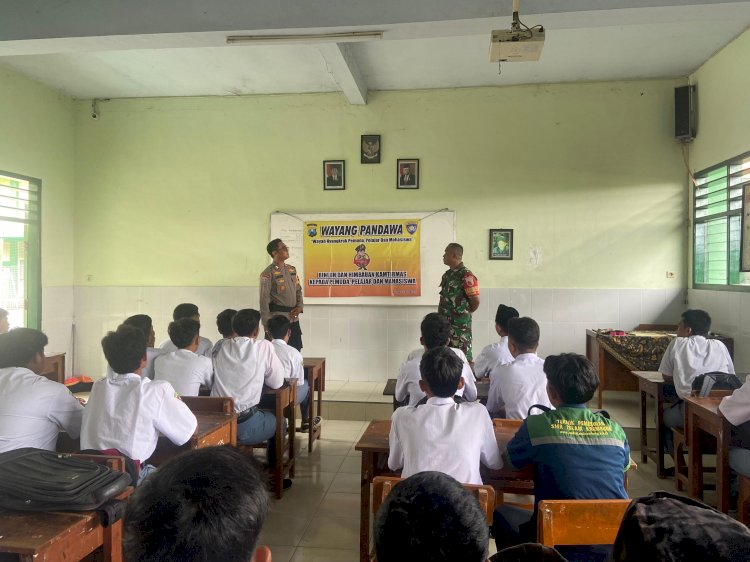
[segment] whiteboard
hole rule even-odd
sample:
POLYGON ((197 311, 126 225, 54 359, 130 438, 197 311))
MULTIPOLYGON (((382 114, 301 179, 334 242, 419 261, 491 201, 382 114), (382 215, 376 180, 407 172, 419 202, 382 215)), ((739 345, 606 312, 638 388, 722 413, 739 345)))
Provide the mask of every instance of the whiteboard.
POLYGON ((299 213, 278 211, 270 215, 270 240, 280 237, 289 248, 290 256, 288 262, 296 267, 301 283, 304 283, 303 227, 305 221, 366 220, 415 218, 421 220, 420 249, 421 272, 422 276, 421 297, 337 297, 333 298, 305 297, 305 304, 390 305, 404 305, 437 306, 439 298, 439 286, 442 275, 447 268, 443 263, 442 258, 446 246, 455 240, 455 212, 445 209, 438 211, 427 211, 399 213, 299 213))

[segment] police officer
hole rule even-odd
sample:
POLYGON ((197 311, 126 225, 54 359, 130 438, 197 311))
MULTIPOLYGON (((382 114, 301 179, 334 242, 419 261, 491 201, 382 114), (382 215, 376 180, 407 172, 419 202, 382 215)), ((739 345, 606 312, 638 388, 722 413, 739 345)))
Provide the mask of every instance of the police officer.
POLYGON ((477 279, 462 262, 463 247, 456 243, 452 243, 447 246, 442 261, 450 268, 442 275, 438 312, 449 320, 451 325, 450 346, 460 349, 464 352, 469 362, 473 363, 471 344, 472 340, 471 314, 479 307, 479 288, 477 279))
POLYGON ((282 240, 277 238, 268 243, 267 251, 274 261, 260 274, 260 306, 261 318, 266 334, 268 334, 267 324, 272 315, 282 314, 291 320, 291 334, 288 344, 298 350, 302 349, 302 334, 299 324, 299 316, 303 311, 303 302, 302 291, 295 267, 284 263, 289 257, 289 250, 282 240))

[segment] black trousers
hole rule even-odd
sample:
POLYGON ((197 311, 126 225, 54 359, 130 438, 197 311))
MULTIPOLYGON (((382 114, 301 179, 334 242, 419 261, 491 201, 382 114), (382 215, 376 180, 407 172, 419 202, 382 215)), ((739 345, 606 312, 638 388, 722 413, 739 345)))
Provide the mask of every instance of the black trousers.
POLYGON ((302 332, 300 326, 300 322, 299 321, 295 322, 292 322, 290 327, 291 333, 288 343, 287 344, 301 352, 303 346, 302 339, 302 332))

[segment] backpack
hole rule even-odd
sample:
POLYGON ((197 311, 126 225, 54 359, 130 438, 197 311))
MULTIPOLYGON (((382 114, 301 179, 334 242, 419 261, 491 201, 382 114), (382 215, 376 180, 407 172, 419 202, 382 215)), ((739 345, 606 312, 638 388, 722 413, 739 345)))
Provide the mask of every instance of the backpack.
POLYGON ((712 372, 699 375, 692 381, 692 390, 697 392, 697 396, 702 397, 709 396, 712 390, 729 390, 733 391, 741 387, 742 383, 736 375, 722 372, 712 372))
POLYGON ((76 458, 70 455, 33 448, 23 448, 6 452, 0 454, 0 508, 28 511, 88 511, 96 509, 122 492, 131 482, 130 476, 93 462, 76 458))

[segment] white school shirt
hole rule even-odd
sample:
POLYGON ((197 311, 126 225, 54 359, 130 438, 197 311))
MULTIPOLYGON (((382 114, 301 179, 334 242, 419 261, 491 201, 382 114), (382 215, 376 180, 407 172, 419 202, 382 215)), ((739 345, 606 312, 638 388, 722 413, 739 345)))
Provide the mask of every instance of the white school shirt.
MULTIPOLYGON (((421 379, 420 364, 424 349, 422 349, 421 353, 417 354, 417 350, 412 351, 407 358, 407 361, 401 365, 396 383, 395 396, 396 400, 401 402, 405 400, 407 395, 409 396, 409 405, 414 406, 427 395, 419 388, 419 382, 421 379)), ((464 387, 456 391, 455 395, 462 396, 469 401, 474 401, 477 397, 477 391, 475 379, 465 355, 460 349, 454 348, 450 348, 463 362, 462 376, 464 379, 464 387)))
POLYGON ((422 471, 440 471, 465 484, 482 484, 480 473, 480 463, 490 468, 501 468, 503 464, 490 417, 485 407, 479 403, 465 403, 457 404, 450 398, 431 397, 424 405, 402 407, 393 412, 389 441, 390 449, 388 465, 393 471, 403 467, 401 477, 405 478, 422 471))
POLYGON ((475 377, 480 378, 488 376, 494 367, 498 365, 504 365, 512 363, 514 359, 508 348, 508 336, 502 336, 500 340, 484 347, 475 361, 474 367, 475 377))
POLYGON ((730 423, 737 426, 750 420, 750 376, 748 376, 743 385, 729 396, 723 397, 719 405, 719 410, 730 423))
POLYGON ((166 381, 151 380, 134 373, 128 373, 105 377, 94 383, 84 412, 81 433, 81 448, 99 450, 116 449, 133 459, 144 462, 154 453, 160 432, 176 445, 185 444, 194 433, 197 426, 197 418, 177 396, 172 386, 166 381))
POLYGON ((225 342, 226 342, 228 338, 222 338, 218 340, 217 341, 213 346, 211 352, 211 359, 215 358, 218 352, 221 348, 224 343, 225 342))
POLYGON ((178 394, 185 396, 198 396, 201 385, 211 388, 213 377, 213 365, 211 359, 197 354, 187 349, 182 349, 172 352, 163 354, 156 359, 154 367, 155 375, 155 380, 161 380, 169 382, 178 394))
POLYGON ((295 384, 304 383, 304 371, 303 358, 301 354, 296 348, 289 346, 287 342, 282 339, 274 339, 272 343, 277 356, 283 367, 285 378, 295 379, 295 384))
POLYGON ((677 337, 670 342, 664 354, 659 368, 659 372, 673 377, 676 391, 679 397, 684 399, 691 394, 693 380, 699 375, 716 371, 727 373, 735 373, 732 360, 726 347, 721 341, 714 339, 708 339, 703 336, 691 336, 687 337, 677 337))
POLYGON ((272 343, 264 339, 257 340, 246 337, 235 337, 225 342, 214 359, 214 383, 212 387, 211 396, 233 397, 235 412, 240 413, 258 404, 260 400, 264 384, 273 389, 280 388, 284 381, 284 369, 276 354, 272 343))
MULTIPOLYGON (((154 380, 154 360, 165 352, 160 348, 147 347, 146 351, 147 361, 146 366, 142 370, 142 376, 154 380)), ((114 372, 108 364, 106 373, 106 377, 115 376, 114 372)))
MULTIPOLYGON (((213 345, 211 341, 205 337, 199 336, 199 344, 195 353, 212 359, 212 351, 213 345)), ((166 353, 176 351, 177 349, 176 345, 169 338, 160 344, 161 351, 166 353)))
POLYGON ((79 436, 83 411, 83 407, 64 385, 50 380, 25 368, 16 367, 0 368, 0 453, 24 447, 32 447, 54 451, 60 428, 64 429, 73 439, 79 436))
POLYGON ((540 358, 534 353, 525 353, 517 356, 511 364, 495 366, 490 374, 490 388, 488 396, 487 409, 492 414, 499 413, 504 406, 505 412, 504 419, 527 419, 529 407, 538 404, 553 409, 546 391, 547 378, 543 370, 544 360, 540 358))

